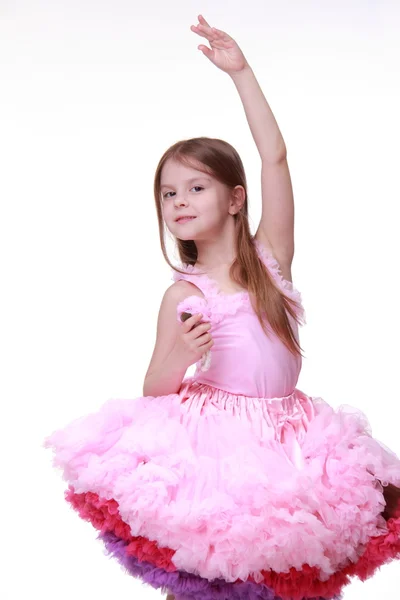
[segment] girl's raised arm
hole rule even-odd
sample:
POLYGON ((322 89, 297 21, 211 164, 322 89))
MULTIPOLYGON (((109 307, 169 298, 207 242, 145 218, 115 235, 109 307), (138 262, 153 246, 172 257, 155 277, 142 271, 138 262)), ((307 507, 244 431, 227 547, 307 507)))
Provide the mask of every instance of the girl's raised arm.
POLYGON ((272 250, 281 267, 283 276, 290 280, 290 270, 294 252, 294 203, 292 185, 287 160, 286 146, 274 116, 252 70, 237 43, 225 32, 210 26, 203 17, 198 15, 199 24, 190 29, 210 42, 211 49, 203 45, 198 47, 213 64, 230 75, 240 95, 251 132, 262 160, 261 180, 262 184, 262 211, 260 223, 255 235, 256 239, 272 250))

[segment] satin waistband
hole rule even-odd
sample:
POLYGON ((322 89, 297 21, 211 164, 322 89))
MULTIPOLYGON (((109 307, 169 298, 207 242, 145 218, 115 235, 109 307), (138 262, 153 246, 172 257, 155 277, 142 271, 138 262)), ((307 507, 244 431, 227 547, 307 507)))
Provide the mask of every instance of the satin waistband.
POLYGON ((259 439, 269 443, 274 440, 279 443, 279 450, 285 453, 287 459, 299 469, 304 467, 304 458, 301 451, 301 445, 308 429, 308 425, 315 415, 315 409, 312 399, 297 388, 288 396, 268 398, 253 397, 232 393, 197 381, 193 378, 187 378, 178 393, 186 412, 191 415, 214 414, 225 412, 247 423, 259 439))
POLYGON ((193 377, 189 377, 183 381, 180 389, 178 393, 183 399, 188 396, 194 393, 203 393, 226 402, 231 403, 237 400, 242 400, 248 403, 253 401, 257 402, 267 403, 271 410, 282 410, 291 412, 291 410, 300 398, 308 400, 308 396, 295 387, 289 395, 273 397, 265 397, 251 396, 242 394, 238 394, 198 381, 193 377))

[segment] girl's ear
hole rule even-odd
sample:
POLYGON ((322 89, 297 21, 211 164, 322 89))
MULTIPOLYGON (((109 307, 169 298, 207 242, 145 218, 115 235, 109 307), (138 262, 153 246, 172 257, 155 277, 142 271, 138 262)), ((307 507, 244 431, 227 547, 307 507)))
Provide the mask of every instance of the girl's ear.
POLYGON ((237 186, 236 186, 232 193, 230 208, 234 211, 230 214, 235 214, 241 210, 245 201, 245 191, 243 187, 244 186, 239 185, 237 186))

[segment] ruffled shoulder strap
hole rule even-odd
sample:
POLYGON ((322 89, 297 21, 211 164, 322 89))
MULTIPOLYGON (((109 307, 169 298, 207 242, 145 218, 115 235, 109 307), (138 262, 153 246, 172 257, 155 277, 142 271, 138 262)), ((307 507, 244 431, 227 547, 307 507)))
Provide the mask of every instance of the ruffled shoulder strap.
POLYGON ((296 309, 296 313, 302 322, 306 324, 306 318, 305 311, 303 306, 301 293, 294 287, 293 283, 285 279, 282 275, 280 266, 269 248, 268 248, 258 240, 254 238, 253 241, 257 250, 258 255, 279 287, 284 293, 288 297, 296 301, 298 305, 298 309, 296 309))
POLYGON ((200 270, 193 266, 180 263, 178 267, 183 273, 177 271, 172 268, 172 275, 171 279, 174 281, 185 280, 197 286, 203 293, 204 297, 194 294, 192 294, 183 299, 177 306, 177 320, 180 321, 182 312, 188 312, 192 314, 199 313, 203 313, 202 322, 210 322, 212 311, 208 301, 215 293, 215 287, 213 283, 205 274, 201 274, 200 270))

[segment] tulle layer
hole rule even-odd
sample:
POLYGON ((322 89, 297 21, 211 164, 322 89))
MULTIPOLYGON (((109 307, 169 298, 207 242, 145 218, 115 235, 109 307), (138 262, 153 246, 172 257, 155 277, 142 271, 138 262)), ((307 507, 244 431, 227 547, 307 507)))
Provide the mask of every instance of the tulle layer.
MULTIPOLYGON (((238 579, 232 583, 224 582, 221 589, 225 591, 244 583, 251 583, 253 592, 260 586, 260 593, 268 599, 271 592, 284 600, 299 600, 312 597, 338 597, 345 586, 350 583, 350 576, 356 576, 363 581, 372 576, 382 565, 400 557, 400 502, 396 518, 389 519, 387 526, 387 533, 369 540, 364 552, 356 563, 352 563, 331 575, 327 580, 321 582, 319 570, 306 564, 300 571, 291 568, 288 573, 277 573, 266 570, 262 572, 263 580, 256 582, 252 576, 245 580, 238 579)), ((189 574, 183 571, 179 571, 174 563, 174 551, 166 547, 161 547, 155 542, 142 537, 133 537, 127 524, 122 521, 118 511, 118 504, 113 500, 105 500, 92 493, 75 494, 72 486, 66 493, 66 499, 79 514, 81 518, 90 522, 104 534, 112 534, 107 539, 120 542, 117 546, 119 550, 115 555, 121 563, 123 555, 147 564, 152 573, 151 567, 161 570, 164 574, 178 572, 177 580, 171 577, 169 581, 177 585, 177 588, 168 587, 173 592, 188 591, 186 587, 182 590, 180 586, 183 580, 186 584, 189 574)), ((219 589, 223 580, 209 580, 194 574, 191 583, 201 581, 200 592, 206 588, 218 599, 219 589)), ((248 589, 240 587, 241 592, 248 589)), ((135 575, 135 571, 131 569, 131 574, 135 575)), ((192 595, 196 591, 191 587, 192 595)), ((192 598, 197 600, 197 595, 192 598)), ((129 562, 128 557, 125 563, 129 562)))
MULTIPOLYGON (((117 559, 129 574, 140 579, 154 588, 159 589, 164 593, 174 593, 176 600, 281 600, 281 596, 276 596, 272 589, 264 585, 251 582, 227 583, 222 580, 209 581, 196 575, 179 571, 169 572, 162 568, 156 567, 149 562, 142 561, 127 552, 127 543, 109 531, 98 536, 104 543, 107 554, 117 559)), ((307 596, 307 600, 324 600, 324 598, 307 596)), ((340 600, 343 595, 336 595, 330 600, 340 600)))
POLYGON ((251 576, 257 584, 264 580, 263 570, 289 574, 291 569, 315 568, 321 581, 360 559, 371 539, 389 535, 388 525, 381 515, 385 505, 382 483, 400 484, 400 461, 396 455, 372 437, 367 419, 360 411, 343 405, 336 412, 320 398, 312 398, 297 389, 286 398, 253 398, 233 394, 189 380, 179 394, 123 400, 109 400, 96 413, 79 418, 46 439, 45 446, 54 448, 54 465, 62 469, 64 479, 79 493, 94 492, 104 499, 117 501, 120 518, 129 526, 132 537, 141 536, 173 551, 175 569, 198 574, 209 581, 220 577, 227 582, 245 581, 251 576))

